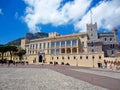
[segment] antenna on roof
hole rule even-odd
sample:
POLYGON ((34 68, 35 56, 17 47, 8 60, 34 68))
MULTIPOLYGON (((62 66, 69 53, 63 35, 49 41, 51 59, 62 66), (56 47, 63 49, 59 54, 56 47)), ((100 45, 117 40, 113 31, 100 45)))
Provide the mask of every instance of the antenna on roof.
POLYGON ((90 15, 91 23, 92 25, 92 10, 90 10, 90 15))

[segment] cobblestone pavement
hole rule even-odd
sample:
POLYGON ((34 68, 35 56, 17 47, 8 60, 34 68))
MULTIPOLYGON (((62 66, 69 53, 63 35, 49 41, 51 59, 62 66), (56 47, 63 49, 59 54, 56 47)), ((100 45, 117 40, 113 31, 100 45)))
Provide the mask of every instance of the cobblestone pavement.
POLYGON ((84 81, 76 79, 72 77, 64 75, 58 72, 56 72, 50 69, 44 68, 32 68, 28 67, 30 68, 0 68, 0 90, 105 90, 107 89, 97 86, 93 85, 84 81))
POLYGON ((79 67, 63 65, 55 65, 43 64, 45 65, 38 64, 22 65, 20 64, 16 66, 11 64, 9 68, 7 65, 0 65, 0 88, 3 87, 7 87, 5 88, 0 90, 100 90, 104 90, 105 88, 110 90, 120 90, 120 81, 119 77, 120 73, 118 70, 110 70, 95 68, 79 67), (10 86, 14 87, 11 89, 10 86), (17 89, 16 89, 16 85, 17 85, 17 89), (13 84, 11 82, 12 80, 13 84), (100 87, 95 87, 98 86, 100 87), (44 72, 44 76, 43 74, 44 72), (103 86, 104 88, 102 88, 103 86), (78 81, 75 81, 76 80, 78 81), (16 83, 17 82, 19 83, 16 83))

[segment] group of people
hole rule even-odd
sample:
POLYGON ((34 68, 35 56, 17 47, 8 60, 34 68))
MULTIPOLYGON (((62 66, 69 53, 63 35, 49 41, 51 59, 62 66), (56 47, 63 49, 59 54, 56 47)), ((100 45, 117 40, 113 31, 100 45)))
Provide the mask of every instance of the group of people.
POLYGON ((12 64, 16 66, 19 64, 25 65, 26 63, 28 65, 29 64, 28 61, 24 62, 25 61, 18 61, 20 62, 16 61, 10 60, 2 59, 4 60, 0 60, 0 64, 3 65, 8 65, 8 67, 12 64))
POLYGON ((120 69, 120 61, 115 60, 117 61, 108 61, 104 60, 104 64, 106 68, 113 69, 120 69))

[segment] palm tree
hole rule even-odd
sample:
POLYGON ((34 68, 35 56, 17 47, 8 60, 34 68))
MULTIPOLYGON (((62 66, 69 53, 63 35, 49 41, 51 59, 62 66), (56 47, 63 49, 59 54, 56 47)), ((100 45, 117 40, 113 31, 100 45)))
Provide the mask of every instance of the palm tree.
POLYGON ((6 47, 10 54, 10 60, 12 60, 12 57, 13 53, 17 52, 18 50, 16 46, 6 46, 6 47))
POLYGON ((0 46, 0 52, 2 56, 2 60, 3 60, 3 56, 6 51, 7 53, 7 49, 6 46, 0 46))

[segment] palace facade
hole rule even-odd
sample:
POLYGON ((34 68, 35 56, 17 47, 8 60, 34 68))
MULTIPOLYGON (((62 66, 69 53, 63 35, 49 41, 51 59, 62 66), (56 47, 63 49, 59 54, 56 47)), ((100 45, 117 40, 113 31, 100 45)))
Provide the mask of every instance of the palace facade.
POLYGON ((114 29, 113 32, 107 33, 98 33, 97 30, 97 23, 94 24, 87 24, 87 32, 75 34, 66 35, 62 36, 55 32, 53 33, 49 33, 48 37, 36 39, 31 40, 23 39, 21 41, 21 47, 27 51, 26 56, 26 57, 30 64, 31 63, 46 63, 50 64, 54 63, 63 64, 67 64, 75 66, 95 67, 98 67, 98 64, 101 65, 103 64, 105 59, 109 61, 108 56, 109 58, 113 58, 115 59, 118 55, 119 46, 118 39, 118 33, 117 29, 114 29))
MULTIPOLYGON (((28 61, 31 64, 37 64, 42 63, 51 64, 55 64, 70 65, 75 66, 94 67, 100 67, 106 62, 116 61, 120 61, 119 55, 120 57, 119 51, 118 32, 117 28, 116 30, 115 28, 112 32, 102 33, 98 33, 97 30, 97 23, 92 24, 92 23, 86 25, 87 29, 87 32, 83 32, 76 34, 65 35, 63 36, 58 34, 57 32, 49 33, 47 37, 29 40, 27 39, 22 39, 21 42, 21 48, 25 49, 26 50, 26 54, 23 59, 24 61, 28 61)), ((18 59, 17 57, 13 57, 14 60, 18 59)))

